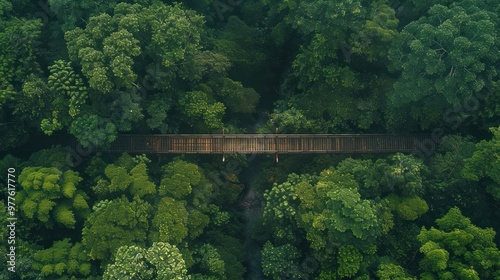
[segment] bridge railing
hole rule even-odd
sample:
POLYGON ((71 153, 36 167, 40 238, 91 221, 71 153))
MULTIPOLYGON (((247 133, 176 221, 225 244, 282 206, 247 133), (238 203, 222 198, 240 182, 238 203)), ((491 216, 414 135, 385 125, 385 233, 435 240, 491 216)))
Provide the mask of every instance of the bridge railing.
POLYGON ((102 151, 115 152, 154 153, 213 154, 257 154, 312 153, 365 153, 406 152, 414 151, 417 147, 418 142, 428 138, 428 135, 416 134, 401 135, 379 134, 173 134, 159 134, 155 135, 119 135, 116 141, 112 143, 110 148, 102 151))

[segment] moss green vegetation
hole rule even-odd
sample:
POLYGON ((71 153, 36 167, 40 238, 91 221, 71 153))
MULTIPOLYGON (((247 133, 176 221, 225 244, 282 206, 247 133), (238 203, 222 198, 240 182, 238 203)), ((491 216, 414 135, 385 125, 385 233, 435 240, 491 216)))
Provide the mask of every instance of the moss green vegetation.
MULTIPOLYGON (((50 0, 46 1, 0 0, 0 148, 1 194, 7 194, 7 169, 16 168, 16 274, 6 270, 10 228, 1 227, 0 253, 3 266, 0 279, 178 279, 209 280, 268 279, 500 279, 500 222, 500 4, 499 0, 419 1, 314 0, 176 1, 146 0, 50 0), (438 148, 421 157, 407 154, 329 155, 282 155, 278 165, 269 157, 229 156, 223 164, 219 156, 170 156, 94 153, 91 148, 112 146, 118 134, 202 133, 274 133, 277 127, 281 133, 434 133, 442 136, 430 140, 438 148), (39 139, 55 140, 71 134, 83 146, 77 150, 43 144, 39 139)), ((0 220, 9 217, 7 202, 2 201, 0 220)))

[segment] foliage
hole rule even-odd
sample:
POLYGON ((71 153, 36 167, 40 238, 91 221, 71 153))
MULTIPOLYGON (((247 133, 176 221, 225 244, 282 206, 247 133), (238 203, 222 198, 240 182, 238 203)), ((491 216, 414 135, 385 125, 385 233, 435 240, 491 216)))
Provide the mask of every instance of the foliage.
POLYGON ((412 280, 417 279, 413 277, 407 276, 404 270, 401 266, 391 263, 383 263, 381 264, 380 264, 376 273, 377 277, 381 280, 399 279, 406 280, 412 280))
POLYGON ((77 189, 77 186, 82 180, 78 173, 70 170, 64 172, 55 167, 25 167, 19 176, 19 182, 23 189, 17 193, 16 199, 21 213, 27 218, 40 221, 48 228, 52 228, 54 223, 69 228, 75 228, 76 218, 86 218, 90 211, 87 201, 88 197, 83 191, 77 189))
POLYGON ((352 245, 347 245, 339 248, 338 257, 338 262, 339 268, 337 272, 339 277, 343 278, 348 277, 353 277, 358 271, 360 267, 361 262, 364 258, 357 248, 352 245))
POLYGON ((205 276, 212 277, 215 279, 228 279, 225 275, 225 264, 216 248, 209 244, 205 244, 197 251, 200 256, 199 262, 201 269, 205 276))
POLYGON ((253 113, 260 98, 259 94, 255 90, 251 88, 245 88, 240 82, 236 82, 228 78, 223 78, 220 87, 222 88, 214 94, 220 96, 221 100, 225 103, 228 109, 229 110, 235 113, 253 113))
POLYGON ((289 244, 278 246, 273 246, 269 241, 264 244, 264 247, 262 253, 262 263, 263 271, 264 275, 273 279, 281 279, 284 277, 295 277, 298 273, 298 259, 300 255, 298 250, 293 246, 289 244))
POLYGON ((183 113, 185 116, 186 122, 193 126, 197 125, 202 124, 202 127, 206 127, 211 130, 216 129, 220 129, 223 125, 222 120, 225 110, 224 104, 210 100, 209 96, 205 93, 200 91, 194 91, 192 92, 187 92, 180 97, 179 102, 180 105, 183 109, 183 113))
POLYGON ((389 53, 392 69, 401 71, 401 76, 394 85, 394 90, 389 97, 389 103, 392 111, 390 115, 389 126, 396 126, 407 125, 408 121, 419 123, 423 129, 439 123, 445 109, 458 106, 477 92, 487 91, 486 84, 495 79, 496 73, 494 69, 495 62, 499 60, 496 28, 499 16, 488 10, 484 1, 459 1, 452 4, 448 7, 438 4, 431 7, 426 14, 416 21, 409 23, 395 39, 392 43, 389 53))
POLYGON ((464 217, 459 209, 455 207, 449 210, 449 212, 441 218, 436 220, 437 228, 432 227, 428 230, 423 227, 418 237, 421 244, 420 251, 424 256, 420 264, 422 278, 438 277, 476 279, 492 279, 499 277, 500 265, 500 252, 494 242, 495 231, 491 228, 483 229, 478 227, 471 223, 470 219, 464 217))
POLYGON ((141 247, 130 245, 119 247, 115 255, 114 263, 108 265, 103 275, 103 279, 162 279, 172 279, 181 280, 190 279, 187 273, 185 263, 180 252, 177 247, 168 243, 160 242, 154 242, 151 247, 145 249, 141 247))
POLYGON ((200 170, 197 165, 180 160, 171 162, 169 164, 162 167, 163 178, 160 185, 159 190, 159 195, 168 195, 176 199, 183 199, 191 194, 193 187, 196 187, 200 182, 202 176, 203 176, 200 170))
POLYGON ((98 115, 93 114, 89 115, 82 115, 76 118, 72 123, 68 131, 76 137, 83 147, 95 146, 99 147, 104 146, 112 142, 116 139, 116 133, 117 135, 116 127, 113 123, 102 120, 98 115))
POLYGON ((500 149, 500 127, 498 128, 490 128, 490 130, 493 134, 493 138, 489 141, 483 140, 476 144, 476 150, 473 154, 472 157, 465 160, 465 165, 462 171, 464 177, 470 180, 477 181, 483 178, 488 178, 489 180, 486 190, 497 200, 500 200, 500 179, 498 171, 500 166, 500 161, 497 156, 498 152, 500 149))
POLYGON ((147 202, 137 199, 130 201, 124 197, 109 201, 104 199, 93 206, 93 211, 86 221, 82 233, 82 242, 89 256, 93 260, 110 260, 119 247, 132 244, 140 245, 145 243, 149 226, 150 206, 147 202))
POLYGON ((224 262, 225 266, 225 274, 228 279, 242 279, 247 269, 242 265, 246 258, 246 253, 245 247, 242 241, 235 237, 219 231, 211 231, 206 234, 207 238, 212 246, 216 248, 221 258, 224 262))
MULTIPOLYGON (((259 273, 270 279, 417 279, 500 279, 497 226, 500 189, 498 140, 500 136, 499 45, 500 7, 497 1, 475 0, 400 1, 384 0, 171 1, 149 0, 108 1, 86 0, 0 1, 0 143, 5 156, 0 162, 3 172, 17 170, 0 183, 3 191, 16 175, 16 279, 244 279, 259 273), (120 133, 137 134, 220 133, 222 128, 227 133, 287 133, 377 134, 433 131, 426 140, 413 142, 423 160, 406 154, 281 155, 279 164, 253 162, 242 155, 231 155, 227 165, 210 156, 179 156, 113 155, 106 152, 120 133), (249 190, 266 199, 263 208, 239 210, 241 196, 249 190), (65 146, 66 133, 76 137, 84 147, 46 147, 51 141, 65 146), (489 126, 494 137, 484 134, 489 126), (253 270, 261 264, 264 271, 253 270)), ((7 269, 0 279, 13 278, 7 269)), ((8 238, 8 227, 0 231, 8 238)), ((6 204, 0 216, 6 218, 6 204)), ((7 257, 8 247, 0 251, 7 257)))
POLYGON ((48 249, 42 250, 35 253, 34 258, 33 268, 38 271, 46 279, 70 279, 70 276, 88 276, 91 272, 91 265, 81 243, 72 244, 69 239, 65 239, 56 242, 48 249))
POLYGON ((152 221, 152 228, 150 240, 170 243, 174 245, 180 244, 188 235, 188 217, 189 215, 184 201, 176 201, 175 199, 168 197, 164 197, 159 202, 157 206, 157 211, 152 221))
POLYGON ((156 187, 154 183, 149 180, 146 163, 142 162, 135 165, 134 163, 132 168, 127 168, 126 165, 119 165, 111 164, 106 167, 104 171, 105 177, 107 179, 101 179, 94 188, 94 191, 97 192, 100 196, 104 197, 110 194, 126 194, 135 197, 144 198, 144 197, 156 194, 156 187))

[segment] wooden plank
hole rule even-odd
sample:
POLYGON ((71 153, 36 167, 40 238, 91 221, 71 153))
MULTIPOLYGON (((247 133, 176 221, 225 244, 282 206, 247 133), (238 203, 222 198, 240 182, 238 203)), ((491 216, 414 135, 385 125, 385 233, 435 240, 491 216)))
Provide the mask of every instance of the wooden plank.
POLYGON ((396 135, 380 134, 362 135, 340 134, 322 134, 318 135, 310 134, 277 134, 244 135, 228 134, 212 134, 188 135, 120 135, 111 147, 105 151, 112 152, 163 153, 205 153, 209 154, 234 153, 265 153, 269 154, 280 153, 317 153, 326 152, 330 153, 391 152, 401 151, 405 152, 414 151, 420 141, 430 138, 430 135, 396 135))

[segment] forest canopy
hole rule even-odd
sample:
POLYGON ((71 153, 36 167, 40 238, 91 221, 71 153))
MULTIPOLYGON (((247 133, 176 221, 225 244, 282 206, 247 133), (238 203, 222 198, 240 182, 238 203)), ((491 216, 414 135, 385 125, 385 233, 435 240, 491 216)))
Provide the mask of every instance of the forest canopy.
POLYGON ((0 123, 2 220, 16 215, 15 243, 10 244, 13 230, 3 226, 0 250, 3 263, 0 279, 191 279, 196 280, 283 279, 500 279, 500 174, 500 0, 421 1, 411 0, 303 0, 207 0, 203 1, 133 0, 50 0, 44 1, 0 0, 0 123), (248 155, 177 155, 105 152, 123 134, 355 134, 428 135, 424 153, 393 153, 286 155, 248 155), (15 251, 15 273, 9 269, 10 252, 15 251), (77 149, 67 143, 74 138, 77 149))

